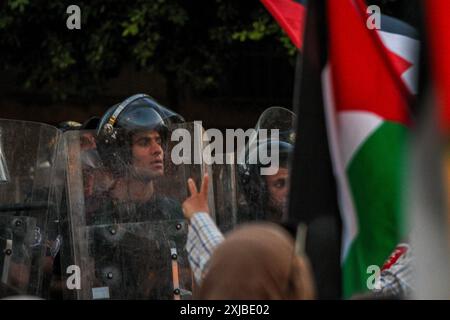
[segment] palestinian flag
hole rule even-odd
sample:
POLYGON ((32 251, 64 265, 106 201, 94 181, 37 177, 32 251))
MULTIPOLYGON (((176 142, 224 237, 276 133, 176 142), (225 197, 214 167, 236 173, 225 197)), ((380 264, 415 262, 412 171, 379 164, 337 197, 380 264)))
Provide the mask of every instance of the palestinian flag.
POLYGON ((343 293, 345 298, 369 290, 367 268, 371 265, 381 266, 399 242, 405 239, 405 227, 403 204, 404 177, 406 166, 406 147, 410 117, 410 105, 414 98, 416 69, 419 44, 411 27, 397 20, 384 16, 381 20, 381 30, 366 28, 367 15, 365 2, 361 0, 327 1, 328 33, 328 63, 322 75, 327 124, 334 170, 338 184, 340 209, 343 223, 342 256, 343 293))
POLYGON ((404 185, 405 151, 408 135, 408 126, 411 122, 409 110, 415 94, 416 55, 419 47, 414 30, 399 20, 381 16, 381 30, 369 30, 366 25, 367 20, 366 5, 362 0, 345 0, 333 1, 317 0, 309 3, 305 30, 299 96, 294 99, 298 116, 295 151, 292 162, 292 177, 290 191, 289 220, 293 223, 303 221, 311 227, 327 218, 327 223, 320 222, 320 227, 309 228, 306 244, 318 285, 319 297, 335 297, 335 289, 339 288, 345 298, 368 290, 367 282, 371 274, 367 274, 367 266, 374 265, 381 267, 395 247, 405 239, 405 227, 401 197, 404 185), (340 246, 338 258, 335 263, 336 244, 340 246), (342 235, 335 231, 337 226, 342 229, 342 235), (340 217, 341 226, 336 222, 336 217, 340 217), (338 274, 342 282, 338 283, 336 279, 338 274), (325 292, 331 287, 333 292, 325 292))
POLYGON ((298 49, 302 49, 303 38, 304 22, 306 14, 305 4, 306 0, 260 0, 286 33, 292 42, 298 49))

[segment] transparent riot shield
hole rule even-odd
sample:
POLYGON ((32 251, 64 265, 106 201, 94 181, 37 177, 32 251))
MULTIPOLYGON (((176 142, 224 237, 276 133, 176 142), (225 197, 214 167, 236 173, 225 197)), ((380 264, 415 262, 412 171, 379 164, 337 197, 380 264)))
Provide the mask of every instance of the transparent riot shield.
MULTIPOLYGON (((221 164, 211 164, 210 184, 213 191, 212 194, 212 200, 209 204, 209 208, 214 208, 214 214, 212 215, 219 229, 224 233, 234 228, 240 221, 242 211, 239 211, 239 200, 238 183, 237 166, 229 161, 225 161, 221 164)), ((223 157, 228 160, 234 157, 234 153, 230 154, 223 154, 223 157)))
POLYGON ((190 272, 184 245, 186 240, 186 226, 183 220, 160 220, 152 222, 110 224, 87 227, 83 235, 86 241, 86 245, 89 255, 85 265, 89 269, 83 269, 91 272, 81 272, 81 298, 88 299, 176 299, 187 298, 191 295, 190 272))
MULTIPOLYGON (((257 177, 253 181, 245 176, 240 165, 236 163, 229 162, 221 164, 214 164, 211 166, 210 183, 212 187, 212 200, 209 205, 213 210, 214 214, 212 216, 219 229, 224 233, 230 231, 238 225, 244 223, 259 220, 266 220, 264 216, 264 203, 263 199, 266 191, 262 178, 257 177)), ((229 153, 222 156, 229 159, 237 155, 229 153)))
POLYGON ((25 294, 47 298, 55 254, 58 249, 56 240, 58 235, 55 204, 58 192, 53 185, 56 151, 60 133, 56 128, 44 124, 21 121, 0 119, 0 245, 3 249, 0 267, 2 274, 2 296, 14 294, 25 294))
POLYGON ((26 293, 28 290, 30 282, 32 255, 32 247, 36 225, 36 219, 27 217, 0 216, 0 246, 2 249, 0 258, 1 276, 0 292, 2 297, 9 296, 17 294, 26 293))
POLYGON ((231 229, 237 224, 258 220, 263 220, 275 222, 281 222, 287 209, 288 185, 289 170, 288 161, 295 140, 294 129, 295 115, 290 110, 280 107, 271 107, 263 112, 244 146, 236 146, 235 152, 224 155, 227 160, 222 164, 212 166, 215 213, 216 222, 222 231, 227 231, 231 229), (277 158, 279 169, 275 174, 263 175, 261 169, 269 165, 260 162, 261 151, 266 155, 270 155, 271 159, 277 158), (278 129, 277 135, 272 135, 273 129, 278 129), (234 158, 235 162, 229 161, 234 158))
POLYGON ((261 114, 255 127, 258 132, 262 129, 279 129, 279 137, 280 141, 288 142, 292 144, 295 142, 295 124, 296 118, 295 114, 291 111, 283 107, 275 107, 271 107, 267 109, 261 114))
POLYGON ((175 125, 166 135, 158 130, 116 132, 116 143, 107 146, 101 145, 95 139, 95 132, 81 131, 67 131, 63 136, 60 153, 66 155, 66 207, 61 210, 60 221, 64 239, 61 251, 61 267, 65 285, 65 299, 190 299, 193 289, 192 277, 185 248, 187 233, 187 224, 183 216, 181 205, 188 195, 186 182, 190 176, 199 182, 205 169, 201 163, 195 164, 194 155, 201 152, 201 141, 195 141, 194 123, 175 125), (180 163, 180 157, 173 156, 179 142, 169 140, 175 129, 183 129, 188 135, 185 146, 191 145, 191 150, 184 149, 184 160, 180 163), (94 143, 83 144, 86 138, 94 143))

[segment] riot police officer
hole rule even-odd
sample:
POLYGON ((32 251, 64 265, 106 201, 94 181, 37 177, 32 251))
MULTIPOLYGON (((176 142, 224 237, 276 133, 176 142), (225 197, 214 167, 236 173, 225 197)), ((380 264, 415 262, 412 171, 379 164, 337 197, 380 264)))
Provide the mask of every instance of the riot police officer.
POLYGON ((293 123, 295 119, 295 115, 289 110, 282 107, 271 107, 262 113, 256 125, 256 134, 253 139, 251 138, 247 146, 245 154, 245 161, 238 165, 238 177, 239 187, 242 191, 243 198, 240 205, 239 222, 251 220, 263 220, 280 223, 287 213, 289 166, 289 160, 294 148, 295 136, 293 123), (269 167, 259 160, 258 155, 265 154, 269 152, 273 153, 270 156, 278 159, 278 169, 275 174, 267 175, 262 175, 262 168, 269 167), (258 139, 258 134, 262 129, 269 130, 277 129, 279 133, 276 139, 272 138, 258 139), (249 159, 258 159, 259 161, 253 162, 249 159))
POLYGON ((293 150, 293 145, 287 142, 276 140, 268 140, 258 144, 250 153, 258 153, 260 148, 268 150, 279 150, 275 156, 279 157, 279 167, 277 173, 270 175, 261 175, 261 169, 265 166, 259 162, 254 164, 247 163, 239 167, 239 180, 245 199, 245 205, 241 207, 240 222, 251 220, 263 220, 280 223, 287 212, 289 168, 288 169, 289 158, 293 150), (276 148, 272 147, 276 144, 276 148))
MULTIPOLYGON (((76 265, 83 271, 81 279, 81 288, 77 295, 82 299, 178 299, 183 294, 182 289, 191 290, 184 280, 188 278, 188 262, 183 263, 183 252, 185 243, 186 229, 180 202, 160 190, 166 181, 174 178, 167 173, 167 157, 170 127, 185 121, 181 116, 159 104, 156 100, 146 94, 136 94, 109 108, 101 119, 95 134, 95 142, 94 147, 99 156, 99 163, 88 170, 81 169, 83 159, 79 141, 72 143, 68 135, 69 152, 68 177, 69 185, 68 206, 72 229, 70 237, 72 249, 69 262, 65 257, 65 266, 76 265), (90 181, 89 193, 82 185, 90 181), (88 180, 84 175, 89 174, 88 180)), ((172 188, 178 188, 174 181, 172 188)))
POLYGON ((109 217, 93 216, 95 223, 99 223, 103 219, 109 220, 111 219, 129 222, 165 219, 177 216, 181 219, 182 215, 179 205, 155 192, 154 181, 164 176, 164 167, 165 151, 167 150, 169 126, 174 123, 182 122, 183 118, 177 114, 163 107, 150 97, 146 95, 133 95, 121 103, 110 108, 101 119, 97 132, 97 148, 105 169, 100 175, 107 182, 107 197, 115 207, 127 211, 121 212, 116 211, 120 216, 111 216, 111 211, 103 210, 109 217))

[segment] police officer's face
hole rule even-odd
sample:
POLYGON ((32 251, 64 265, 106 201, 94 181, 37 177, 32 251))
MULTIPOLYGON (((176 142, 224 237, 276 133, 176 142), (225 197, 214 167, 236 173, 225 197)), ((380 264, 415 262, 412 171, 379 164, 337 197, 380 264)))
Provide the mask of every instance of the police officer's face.
POLYGON ((266 176, 266 180, 269 194, 269 200, 271 203, 271 205, 275 207, 281 211, 284 211, 286 207, 288 192, 288 181, 289 173, 287 168, 280 167, 277 174, 273 175, 266 176))
POLYGON ((134 134, 132 138, 132 162, 135 172, 140 176, 146 178, 155 178, 163 175, 164 171, 164 166, 163 161, 164 155, 162 147, 161 137, 157 131, 151 130, 153 131, 145 131, 134 134))

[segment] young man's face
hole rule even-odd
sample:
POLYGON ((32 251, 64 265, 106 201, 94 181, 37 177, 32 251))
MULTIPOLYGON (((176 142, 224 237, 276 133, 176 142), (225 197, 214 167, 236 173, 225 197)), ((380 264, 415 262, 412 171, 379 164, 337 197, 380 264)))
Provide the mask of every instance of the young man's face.
POLYGON ((163 162, 164 156, 160 134, 154 130, 149 131, 144 131, 134 134, 132 138, 132 164, 135 171, 139 176, 147 179, 151 179, 162 176, 164 173, 164 166, 163 162))
POLYGON ((266 176, 267 188, 268 188, 270 204, 282 212, 285 210, 287 204, 288 190, 288 182, 289 172, 287 168, 280 167, 276 175, 270 175, 266 176))

